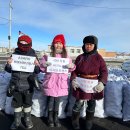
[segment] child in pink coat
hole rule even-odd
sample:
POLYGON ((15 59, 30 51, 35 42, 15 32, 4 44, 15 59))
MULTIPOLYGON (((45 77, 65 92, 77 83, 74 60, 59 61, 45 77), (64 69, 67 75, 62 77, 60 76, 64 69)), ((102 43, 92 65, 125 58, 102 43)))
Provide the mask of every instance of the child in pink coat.
MULTIPOLYGON (((48 62, 48 56, 46 55, 44 55, 41 60, 40 63, 40 67, 41 69, 45 74, 43 81, 43 91, 44 95, 48 96, 48 105, 47 103, 48 111, 48 126, 50 127, 54 127, 54 124, 56 127, 60 127, 61 126, 59 121, 58 118, 59 104, 61 95, 62 96, 67 96, 68 94, 68 73, 61 73, 47 72, 47 67, 52 65, 52 63, 50 62, 48 62)), ((64 67, 68 69, 69 73, 70 72, 74 71, 76 67, 75 66, 72 62, 72 59, 69 57, 68 57, 67 52, 65 46, 65 39, 63 34, 60 34, 55 36, 52 42, 51 49, 50 57, 54 57, 58 59, 63 58, 67 58, 69 59, 69 64, 65 65, 64 67)))

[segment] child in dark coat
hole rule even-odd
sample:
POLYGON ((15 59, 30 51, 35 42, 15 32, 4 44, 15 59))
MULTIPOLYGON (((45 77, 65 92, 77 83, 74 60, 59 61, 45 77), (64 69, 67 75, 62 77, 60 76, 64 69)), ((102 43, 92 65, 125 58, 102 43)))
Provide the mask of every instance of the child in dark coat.
MULTIPOLYGON (((25 35, 23 35, 19 37, 17 42, 18 48, 16 48, 13 54, 16 55, 22 56, 26 56, 35 57, 34 64, 35 65, 34 70, 33 72, 29 72, 19 71, 12 69, 11 62, 12 64, 13 60, 12 55, 7 61, 7 65, 6 63, 5 70, 10 73, 11 73, 11 78, 9 86, 7 92, 7 96, 13 96, 12 105, 14 108, 14 121, 12 125, 11 124, 11 129, 17 129, 21 123, 22 109, 24 113, 25 128, 29 129, 33 127, 33 124, 31 120, 31 109, 32 103, 33 87, 36 87, 37 84, 34 83, 37 81, 33 80, 36 78, 36 74, 37 74, 40 72, 39 63, 36 55, 34 50, 30 47, 32 47, 32 40, 29 36, 25 35)), ((38 85, 37 87, 39 87, 38 85)))

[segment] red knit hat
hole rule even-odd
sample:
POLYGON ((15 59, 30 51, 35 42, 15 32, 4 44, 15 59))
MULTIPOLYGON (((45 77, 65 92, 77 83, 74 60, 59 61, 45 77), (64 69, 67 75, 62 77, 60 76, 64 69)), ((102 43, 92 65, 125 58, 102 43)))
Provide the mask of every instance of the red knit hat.
POLYGON ((61 42, 64 47, 65 47, 65 39, 63 34, 59 34, 55 36, 52 43, 53 45, 57 43, 57 42, 61 42))
POLYGON ((23 35, 19 37, 18 40, 17 44, 19 49, 22 51, 27 51, 31 49, 32 45, 32 39, 27 35, 23 35), (23 44, 19 42, 21 41, 25 41, 27 43, 29 44, 23 44))

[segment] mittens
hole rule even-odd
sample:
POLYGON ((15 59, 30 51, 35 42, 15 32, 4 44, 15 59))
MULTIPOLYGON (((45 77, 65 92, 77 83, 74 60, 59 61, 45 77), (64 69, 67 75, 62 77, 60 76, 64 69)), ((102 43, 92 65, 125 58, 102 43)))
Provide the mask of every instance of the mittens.
POLYGON ((45 67, 47 67, 51 65, 51 62, 46 61, 43 65, 45 67))
POLYGON ((9 88, 7 90, 7 96, 10 97, 13 95, 15 88, 15 86, 9 86, 9 88))
POLYGON ((104 84, 101 82, 99 82, 98 85, 95 86, 94 89, 96 92, 102 92, 100 91, 104 90, 104 84))
POLYGON ((74 90, 77 90, 75 89, 79 88, 79 84, 77 83, 76 79, 73 79, 71 83, 74 90))
POLYGON ((32 75, 31 74, 28 78, 28 81, 31 86, 36 88, 36 90, 40 91, 41 90, 40 85, 39 81, 38 83, 38 78, 36 76, 32 75))
POLYGON ((68 64, 62 67, 69 69, 72 69, 74 66, 74 64, 72 63, 70 64, 68 64))

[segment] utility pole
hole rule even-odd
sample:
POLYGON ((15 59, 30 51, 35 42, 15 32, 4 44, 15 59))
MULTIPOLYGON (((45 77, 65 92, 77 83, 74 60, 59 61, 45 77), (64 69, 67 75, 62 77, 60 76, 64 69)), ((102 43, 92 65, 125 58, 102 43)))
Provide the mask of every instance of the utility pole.
POLYGON ((9 7, 9 33, 8 37, 9 43, 9 54, 11 51, 11 31, 12 19, 12 11, 13 7, 12 9, 12 4, 11 0, 10 0, 9 7))

